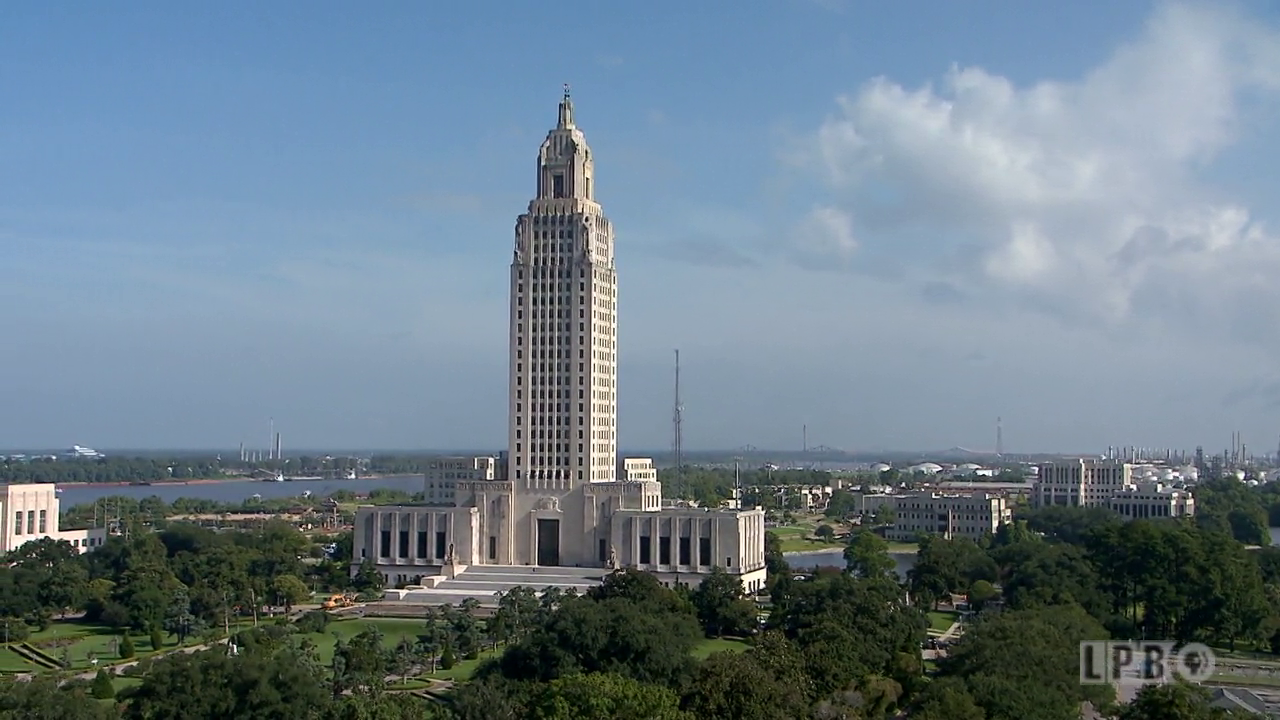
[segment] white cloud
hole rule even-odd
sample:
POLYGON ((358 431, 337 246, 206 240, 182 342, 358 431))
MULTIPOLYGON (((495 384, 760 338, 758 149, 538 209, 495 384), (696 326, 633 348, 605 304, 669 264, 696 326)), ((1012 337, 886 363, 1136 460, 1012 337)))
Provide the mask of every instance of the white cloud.
POLYGON ((802 264, 815 264, 821 267, 830 265, 833 261, 843 266, 851 262, 858 248, 858 242, 854 235, 852 219, 848 213, 836 207, 817 206, 801 221, 793 233, 793 243, 797 253, 797 259, 802 264))
POLYGON ((810 266, 819 260, 847 262, 858 238, 864 248, 883 245, 916 257, 912 270, 918 281, 960 283, 971 293, 998 301, 1019 300, 1054 313, 1112 327, 1126 327, 1140 321, 1198 322, 1245 332, 1280 321, 1280 294, 1273 279, 1280 275, 1280 240, 1242 207, 1203 182, 1200 170, 1241 139, 1249 101, 1274 101, 1280 88, 1280 31, 1235 14, 1202 6, 1177 4, 1160 7, 1135 40, 1119 48, 1104 64, 1073 81, 1046 80, 1024 87, 981 68, 953 66, 937 84, 912 90, 883 78, 868 83, 855 95, 838 99, 839 109, 807 141, 804 167, 816 168, 832 202, 804 219, 803 227, 825 226, 832 230, 824 244, 808 234, 794 236, 794 247, 810 266), (932 266, 919 259, 931 256, 947 259, 932 266))

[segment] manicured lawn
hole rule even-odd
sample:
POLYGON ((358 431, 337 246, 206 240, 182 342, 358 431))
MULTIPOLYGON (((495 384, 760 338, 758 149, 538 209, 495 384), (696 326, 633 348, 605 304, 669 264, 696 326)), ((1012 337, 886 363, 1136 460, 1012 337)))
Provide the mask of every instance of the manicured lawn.
MULTIPOLYGON (((46 630, 32 632, 27 642, 56 660, 61 660, 65 648, 69 656, 72 670, 87 670, 93 668, 92 659, 97 658, 100 666, 141 659, 155 654, 148 635, 131 634, 135 649, 134 657, 127 659, 121 658, 112 641, 120 635, 120 631, 104 625, 69 620, 53 622, 46 630)), ((176 636, 165 633, 163 637, 162 651, 170 651, 180 647, 176 636)), ((198 645, 203 641, 197 636, 190 636, 181 646, 198 645)), ((242 620, 231 627, 233 632, 251 625, 250 621, 242 620)))
POLYGON ((929 611, 927 614, 930 626, 929 629, 940 634, 948 630, 958 617, 958 614, 954 612, 936 611, 929 611))
POLYGON ((889 542, 888 545, 888 551, 892 553, 917 553, 919 549, 917 543, 889 542))
POLYGON ((692 655, 697 659, 701 660, 717 652, 742 652, 750 648, 745 640, 736 638, 708 638, 703 640, 693 648, 692 655))
POLYGON ((470 680, 472 676, 481 663, 490 658, 500 655, 505 648, 500 648, 495 651, 491 650, 482 652, 476 660, 461 660, 448 670, 440 669, 433 673, 428 673, 425 677, 442 680, 448 680, 456 682, 470 680))
POLYGON ((1257 686, 1273 688, 1280 687, 1280 678, 1265 676, 1256 676, 1234 675, 1218 672, 1213 675, 1211 682, 1233 685, 1250 686, 1257 686))
POLYGON ((780 536, 780 543, 783 553, 822 550, 844 549, 845 544, 840 542, 827 542, 819 540, 807 538, 800 535, 780 536))
POLYGON ((31 672, 37 668, 5 646, 0 646, 0 672, 10 673, 31 672))
POLYGON ((1238 659, 1249 660, 1258 663, 1271 665, 1280 664, 1280 655, 1263 652, 1253 651, 1242 649, 1238 646, 1236 651, 1229 651, 1225 646, 1211 645, 1216 657, 1219 661, 1233 659, 1238 659))
MULTIPOLYGON (((88 669, 92 667, 91 658, 96 656, 100 663, 115 663, 123 660, 112 648, 113 639, 119 637, 119 632, 107 626, 80 622, 68 621, 52 623, 46 630, 32 632, 28 642, 53 658, 61 661, 65 648, 73 669, 88 669)), ((134 635, 135 657, 144 657, 152 652, 148 637, 134 635)), ((176 638, 166 637, 166 647, 177 647, 176 638)))
POLYGON ((297 634, 296 638, 308 640, 316 646, 318 657, 325 666, 330 665, 333 658, 335 641, 338 637, 345 641, 349 640, 371 625, 377 627, 383 635, 383 645, 389 649, 393 648, 406 636, 413 640, 425 629, 425 619, 399 618, 357 618, 331 622, 324 633, 297 634))

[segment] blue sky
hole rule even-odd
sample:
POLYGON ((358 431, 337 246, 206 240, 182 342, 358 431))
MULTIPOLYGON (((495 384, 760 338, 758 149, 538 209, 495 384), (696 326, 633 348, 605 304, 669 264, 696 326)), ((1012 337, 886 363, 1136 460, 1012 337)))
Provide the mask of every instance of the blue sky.
POLYGON ((505 285, 514 221, 533 191, 534 157, 567 81, 597 160, 598 196, 619 230, 621 446, 661 449, 670 443, 671 349, 682 348, 687 446, 799 447, 804 423, 812 443, 849 449, 991 447, 998 414, 1010 449, 1088 451, 1114 444, 1216 448, 1237 428, 1260 451, 1280 432, 1280 375, 1273 367, 1279 262, 1275 212, 1280 20, 1267 4, 924 2, 910 4, 783 0, 777 2, 597 4, 552 13, 525 3, 219 3, 212 7, 134 2, 92 9, 78 2, 13 5, 0 9, 0 325, 11 344, 0 360, 10 411, 0 418, 0 447, 227 447, 260 440, 271 415, 289 447, 497 447, 505 421, 505 285))

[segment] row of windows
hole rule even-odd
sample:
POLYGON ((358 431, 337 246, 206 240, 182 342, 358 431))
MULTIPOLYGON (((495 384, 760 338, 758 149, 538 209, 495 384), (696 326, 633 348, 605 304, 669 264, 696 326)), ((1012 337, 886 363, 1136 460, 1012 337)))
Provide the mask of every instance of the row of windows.
MULTIPOLYGON (((555 470, 545 470, 531 469, 529 472, 529 479, 533 480, 537 479, 544 480, 556 479, 557 480, 567 480, 569 471, 557 469, 555 470)), ((577 480, 584 480, 584 472, 581 470, 577 470, 577 480)), ((516 479, 522 479, 523 471, 517 468, 516 473, 516 479)), ((517 457, 517 465, 520 461, 517 457)))
MULTIPOLYGON (((569 458, 565 456, 545 456, 539 456, 531 457, 529 464, 535 466, 543 467, 552 466, 562 466, 567 467, 570 465, 569 458)), ((584 457, 580 456, 577 459, 577 465, 580 467, 584 466, 584 457)), ((522 459, 520 455, 515 458, 515 464, 518 466, 522 464, 522 459)))
POLYGON ((47 510, 41 509, 38 516, 39 520, 38 531, 36 528, 36 510, 29 510, 25 512, 26 526, 24 533, 24 513, 20 511, 15 512, 15 535, 32 534, 43 534, 47 532, 47 510))
MULTIPOLYGON (((568 317, 568 309, 564 308, 553 308, 551 317, 565 319, 568 317)), ((542 319, 548 318, 547 309, 545 307, 540 311, 534 311, 534 317, 542 319)), ((523 309, 517 309, 517 320, 523 319, 523 309)), ((585 308, 579 308, 579 318, 585 318, 585 308)))
MULTIPOLYGON (((569 452, 570 447, 570 443, 530 443, 530 452, 569 452)), ((577 443, 577 452, 581 453, 584 452, 584 443, 577 443)), ((520 442, 516 442, 515 453, 520 453, 522 446, 520 442)))
POLYGON ((595 220, 599 223, 599 218, 588 215, 562 214, 552 214, 548 215, 530 215, 532 224, 536 226, 557 226, 569 224, 573 224, 579 218, 589 218, 595 220))
MULTIPOLYGON (((692 555, 692 538, 686 536, 678 538, 677 549, 677 565, 684 566, 692 566, 694 561, 692 555)), ((647 535, 640 535, 639 540, 638 565, 649 565, 653 563, 652 552, 652 537, 647 535)), ((658 541, 658 565, 672 565, 672 545, 670 536, 659 536, 658 541)), ((708 567, 712 564, 711 549, 711 537, 699 537, 697 566, 708 567)), ((726 557, 725 567, 732 566, 732 557, 726 557)))

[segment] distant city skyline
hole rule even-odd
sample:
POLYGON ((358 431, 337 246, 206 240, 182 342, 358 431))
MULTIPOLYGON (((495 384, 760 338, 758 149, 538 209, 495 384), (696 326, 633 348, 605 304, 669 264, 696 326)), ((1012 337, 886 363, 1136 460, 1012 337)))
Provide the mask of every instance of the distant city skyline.
POLYGON ((615 226, 619 273, 618 451, 672 445, 673 349, 680 349, 685 449, 798 448, 805 443, 849 450, 995 449, 998 416, 1006 452, 1099 452, 1114 444, 1222 451, 1235 430, 1256 454, 1274 453, 1280 433, 1280 373, 1275 368, 1280 246, 1273 200, 1279 193, 1280 10, 1266 3, 1089 3, 1049 8, 1007 2, 977 10, 934 1, 891 8, 830 0, 742 5, 591 7, 574 16, 575 51, 547 53, 545 37, 564 30, 564 19, 527 8, 382 3, 357 12, 293 2, 178 8, 140 3, 68 11, 45 5, 5 8, 0 26, 0 87, 10 101, 0 119, 0 329, 11 345, 0 361, 9 413, 0 419, 0 447, 215 448, 267 442, 269 417, 289 447, 504 448, 507 418, 506 300, 511 224, 530 196, 531 144, 544 135, 563 83, 570 83, 595 156, 599 197, 615 226))

